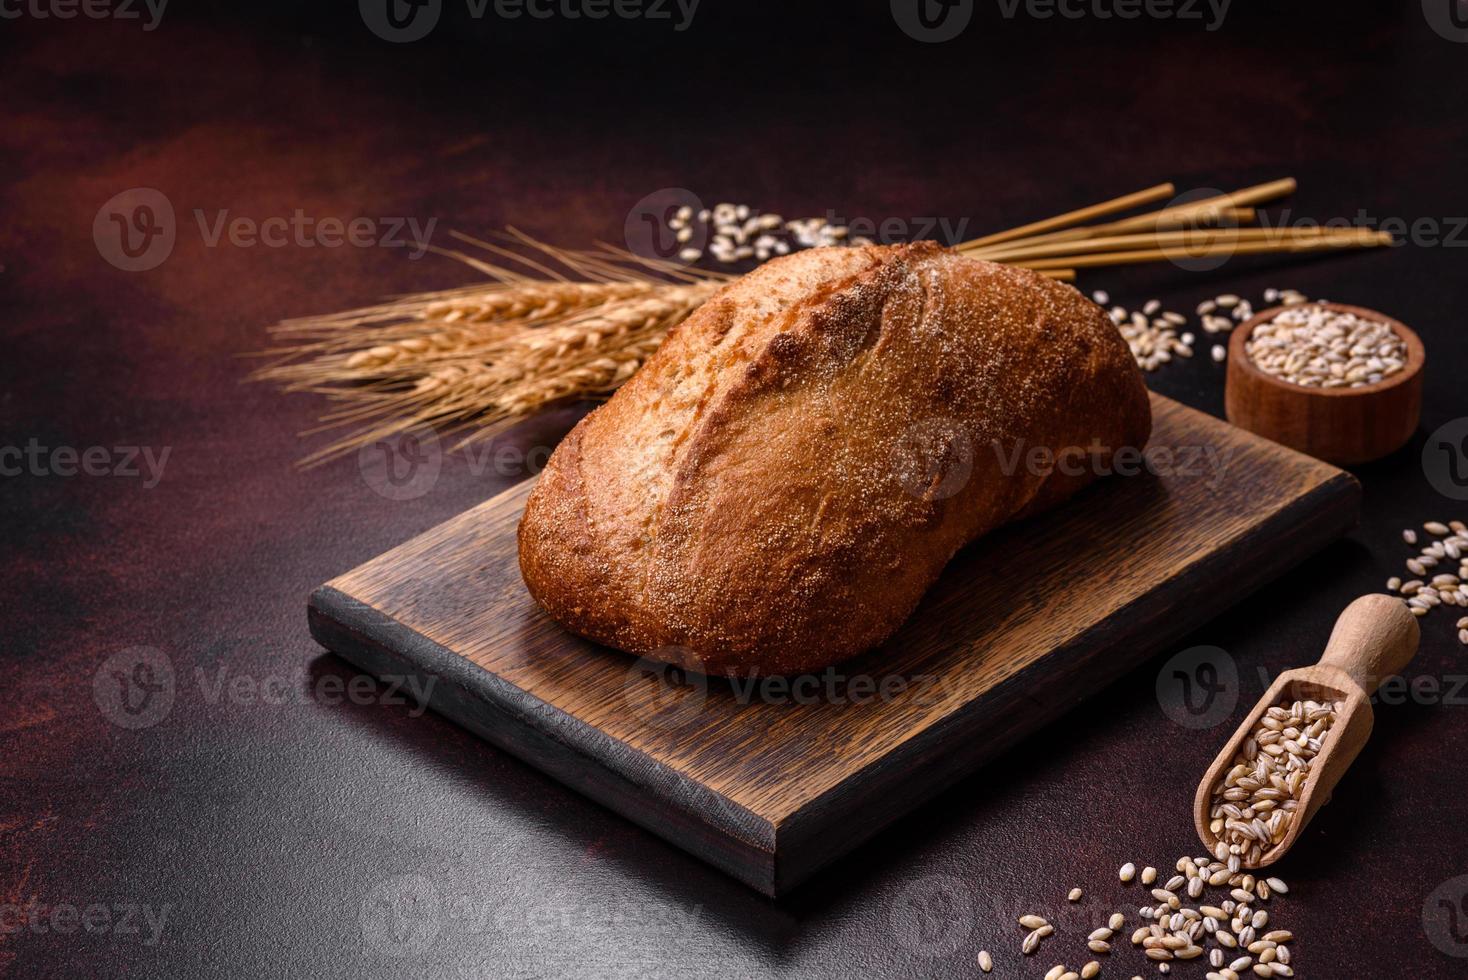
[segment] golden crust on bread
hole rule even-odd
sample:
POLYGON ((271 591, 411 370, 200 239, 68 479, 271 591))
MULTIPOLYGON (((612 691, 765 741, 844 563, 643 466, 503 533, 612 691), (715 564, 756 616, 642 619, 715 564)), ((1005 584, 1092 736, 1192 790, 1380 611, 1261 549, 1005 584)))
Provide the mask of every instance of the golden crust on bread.
POLYGON ((581 421, 553 455, 528 501, 519 531, 520 567, 532 595, 560 624, 598 642, 712 674, 785 674, 817 669, 881 643, 901 624, 959 547, 1018 516, 1057 503, 1091 480, 1093 466, 1052 470, 1024 465, 1032 450, 1082 452, 1104 463, 1118 448, 1143 446, 1151 428, 1148 396, 1130 352, 1107 316, 1073 289, 1027 271, 966 258, 932 244, 810 250, 775 260, 727 286, 684 322, 611 400, 581 421))

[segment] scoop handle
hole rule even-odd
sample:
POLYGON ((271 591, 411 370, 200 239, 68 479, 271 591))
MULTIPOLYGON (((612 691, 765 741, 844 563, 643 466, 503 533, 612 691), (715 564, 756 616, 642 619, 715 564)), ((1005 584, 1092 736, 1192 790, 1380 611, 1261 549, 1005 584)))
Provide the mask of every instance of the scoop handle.
POLYGON ((1347 674, 1368 698, 1372 696, 1385 678, 1401 673, 1418 649, 1420 633, 1416 619, 1401 598, 1383 594, 1369 594, 1354 600, 1338 618, 1320 662, 1321 666, 1335 668, 1347 674))

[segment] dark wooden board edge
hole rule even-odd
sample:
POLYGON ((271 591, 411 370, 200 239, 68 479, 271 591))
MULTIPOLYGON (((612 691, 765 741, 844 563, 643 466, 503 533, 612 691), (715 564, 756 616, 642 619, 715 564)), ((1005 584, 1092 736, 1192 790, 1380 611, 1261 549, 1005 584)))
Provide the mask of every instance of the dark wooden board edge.
MULTIPOLYGON (((1060 648, 1005 681, 802 808, 777 828, 775 895, 783 895, 908 812, 943 791, 1022 738, 1057 719, 1091 695, 1216 616, 1349 530, 1358 520, 1362 487, 1344 470, 1301 497, 1227 547, 1213 553, 1164 586, 1154 590, 1098 623, 1081 640, 1060 648), (1037 682, 1045 684, 1045 700, 1027 696, 1037 682), (1260 547, 1261 537, 1275 543, 1275 547, 1260 547), (862 820, 849 819, 854 811, 862 813, 862 820), (1219 577, 1220 564, 1231 573, 1219 577), (1023 702, 1025 711, 1008 710, 1023 702)), ((1191 797, 1178 805, 1191 806, 1191 797)))
POLYGON ((520 689, 372 607, 332 587, 322 585, 308 600, 308 628, 317 642, 365 672, 381 679, 412 679, 421 686, 410 690, 428 690, 430 708, 503 750, 765 894, 774 896, 774 828, 767 820, 569 714, 520 689))

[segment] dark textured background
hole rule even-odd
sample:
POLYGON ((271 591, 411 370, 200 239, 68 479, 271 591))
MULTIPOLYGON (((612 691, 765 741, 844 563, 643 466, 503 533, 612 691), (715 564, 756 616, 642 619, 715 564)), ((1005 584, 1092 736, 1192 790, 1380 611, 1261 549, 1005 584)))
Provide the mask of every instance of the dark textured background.
MULTIPOLYGON (((1160 656, 780 903, 767 901, 435 717, 311 696, 268 705, 213 691, 220 676, 303 685, 344 682, 353 671, 308 640, 303 603, 310 588, 487 497, 512 481, 451 457, 425 497, 396 503, 374 492, 353 459, 304 473, 293 470, 319 402, 240 382, 271 321, 471 279, 451 261, 380 248, 205 247, 190 215, 408 216, 474 232, 513 223, 563 245, 620 238, 627 210, 646 193, 671 185, 788 214, 967 218, 972 235, 1173 177, 1183 187, 1232 187, 1289 173, 1302 179, 1295 215, 1446 220, 1463 213, 1468 124, 1461 110, 1468 47, 1435 34, 1418 4, 1289 4, 1289 13, 1233 9, 1220 32, 1177 21, 1006 20, 987 2, 959 40, 922 46, 897 29, 886 4, 754 4, 704 0, 689 31, 644 21, 468 22, 457 4, 427 41, 391 46, 368 34, 352 5, 180 3, 149 33, 137 21, 0 18, 0 311, 0 445, 169 447, 164 478, 26 476, 2 478, 5 697, 0 738, 0 973, 35 976, 973 976, 976 950, 993 949, 1004 977, 1036 977, 1058 959, 1079 960, 1076 931, 1121 907, 1114 871, 1125 859, 1162 865, 1195 846, 1188 813, 1193 783, 1228 728, 1191 732, 1167 720, 1154 693, 1160 656), (90 229, 104 201, 133 186, 162 190, 179 214, 177 248, 160 268, 127 274, 101 258, 90 229), (106 657, 139 645, 162 651, 177 676, 177 701, 159 724, 136 731, 110 724, 93 699, 93 679, 106 657), (103 905, 167 912, 160 935, 32 929, 14 911, 103 905), (1013 915, 1037 909, 1069 915, 1070 937, 1020 965, 1013 915), (1058 900, 1075 883, 1089 888, 1079 911, 1058 900)), ((1421 331, 1430 355, 1423 429, 1407 451, 1361 470, 1366 506, 1360 530, 1177 647, 1217 644, 1239 661, 1244 684, 1234 723, 1271 672, 1314 659, 1339 608, 1401 567, 1401 526, 1468 513, 1430 487, 1419 458, 1426 433, 1464 414, 1463 251, 1426 245, 1280 267, 1242 259, 1204 276, 1166 266, 1084 277, 1134 305, 1154 294, 1183 309, 1224 288, 1253 294, 1277 284, 1388 311, 1421 331)), ((1438 885, 1467 872, 1468 691, 1380 708, 1376 738, 1280 872, 1294 885, 1275 921, 1297 932, 1300 977, 1458 977, 1468 968, 1430 943, 1423 908, 1438 885)), ((1468 663, 1443 612, 1428 618, 1412 675, 1452 686, 1468 663)), ((1223 369, 1203 356, 1149 377, 1157 390, 1220 413, 1223 369)), ((562 411, 504 438, 521 449, 552 444, 576 416, 562 411)), ((1467 884, 1454 891, 1457 932, 1437 930, 1444 946, 1468 956, 1467 884)), ((1104 975, 1151 974, 1128 951, 1104 975)))

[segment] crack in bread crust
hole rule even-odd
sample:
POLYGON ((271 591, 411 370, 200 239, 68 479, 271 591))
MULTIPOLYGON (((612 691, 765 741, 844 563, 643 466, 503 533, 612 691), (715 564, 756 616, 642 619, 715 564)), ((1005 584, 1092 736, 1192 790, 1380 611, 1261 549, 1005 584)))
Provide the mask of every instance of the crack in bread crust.
POLYGON ((1126 345, 1106 316, 1072 289, 1029 272, 963 258, 930 242, 907 246, 811 250, 769 263, 725 288, 673 332, 662 348, 607 404, 586 417, 556 451, 529 500, 520 530, 521 569, 533 595, 562 625, 598 641, 709 673, 788 673, 816 669, 879 644, 898 628, 959 547, 1017 516, 1056 504, 1088 482, 1090 477, 1009 469, 991 446, 1084 450, 1097 439, 1102 461, 1121 447, 1144 445, 1151 423, 1146 391, 1126 345))

